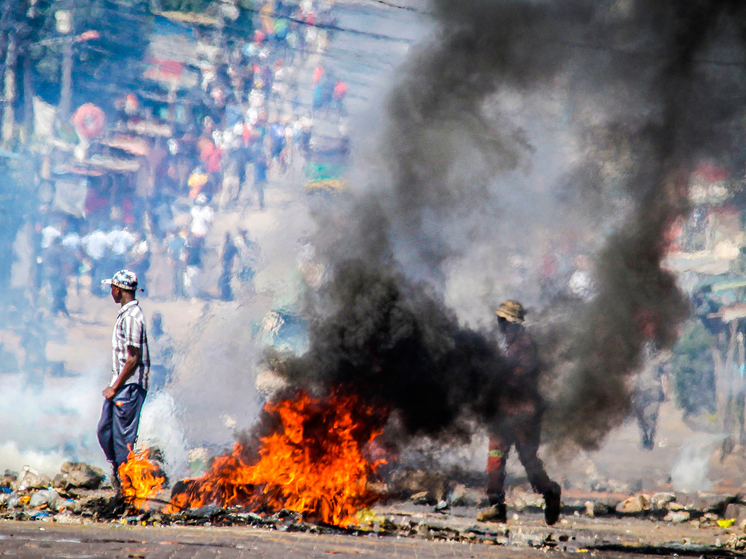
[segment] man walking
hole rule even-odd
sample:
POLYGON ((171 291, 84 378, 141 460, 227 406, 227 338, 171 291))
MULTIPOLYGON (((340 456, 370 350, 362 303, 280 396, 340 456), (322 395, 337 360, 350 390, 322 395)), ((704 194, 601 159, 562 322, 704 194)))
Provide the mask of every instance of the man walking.
POLYGON ((141 410, 148 388, 150 360, 144 315, 136 298, 137 278, 134 272, 127 270, 120 270, 109 280, 103 280, 102 285, 110 285, 112 298, 121 306, 117 318, 112 337, 113 361, 111 382, 102 392, 105 399, 98 427, 98 440, 113 469, 112 484, 119 489, 118 467, 127 461, 128 454, 136 439, 141 410))
POLYGON ((524 327, 525 310, 519 302, 510 300, 502 303, 496 312, 504 356, 511 366, 512 374, 501 405, 503 413, 491 427, 490 432, 487 470, 488 480, 487 493, 491 507, 477 515, 479 521, 506 522, 507 517, 504 492, 505 468, 510 448, 514 445, 533 489, 545 497, 545 522, 550 525, 556 523, 560 514, 560 486, 549 478, 537 453, 540 441, 543 402, 538 389, 540 369, 538 349, 524 327))

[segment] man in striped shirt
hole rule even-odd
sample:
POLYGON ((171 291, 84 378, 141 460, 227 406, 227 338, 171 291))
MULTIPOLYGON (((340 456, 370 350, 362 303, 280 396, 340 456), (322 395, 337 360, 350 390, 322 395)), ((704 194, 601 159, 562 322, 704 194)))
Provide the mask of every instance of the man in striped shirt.
POLYGON ((134 272, 127 270, 120 270, 111 279, 102 281, 102 285, 110 285, 112 298, 121 306, 112 335, 113 364, 111 382, 102 392, 105 399, 98 427, 98 439, 107 459, 113 466, 112 484, 119 489, 118 467, 127 461, 128 454, 136 440, 141 410, 148 388, 150 361, 144 316, 136 298, 137 278, 134 272))

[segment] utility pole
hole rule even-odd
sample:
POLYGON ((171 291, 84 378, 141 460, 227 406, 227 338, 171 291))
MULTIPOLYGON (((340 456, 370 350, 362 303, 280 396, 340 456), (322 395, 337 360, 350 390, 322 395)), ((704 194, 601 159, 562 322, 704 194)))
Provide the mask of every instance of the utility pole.
POLYGON ((66 36, 63 45, 63 52, 60 103, 59 102, 58 113, 61 118, 65 119, 70 116, 72 91, 73 42, 72 31, 72 11, 62 9, 55 12, 56 28, 57 32, 66 36))
POLYGON ((2 141, 4 145, 8 145, 13 138, 15 121, 14 106, 17 95, 15 68, 17 61, 17 48, 18 50, 17 37, 15 31, 9 30, 7 53, 5 59, 5 69, 3 89, 4 101, 4 107, 2 119, 2 141))
POLYGON ((24 102, 24 121, 23 125, 28 138, 33 133, 33 121, 34 117, 33 112, 33 105, 34 89, 32 77, 32 61, 28 53, 25 54, 23 64, 23 80, 24 102))
POLYGON ((14 104, 17 98, 16 69, 18 54, 18 41, 16 17, 20 7, 18 0, 6 2, 1 21, 3 30, 7 32, 7 48, 5 58, 3 81, 3 98, 4 102, 0 134, 3 145, 7 146, 13 138, 15 121, 14 104))

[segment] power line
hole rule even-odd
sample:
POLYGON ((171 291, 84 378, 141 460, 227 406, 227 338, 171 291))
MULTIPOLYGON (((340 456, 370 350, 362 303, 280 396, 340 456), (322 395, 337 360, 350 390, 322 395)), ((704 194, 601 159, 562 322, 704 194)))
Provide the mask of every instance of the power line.
MULTIPOLYGON (((341 26, 333 24, 312 23, 290 16, 280 15, 272 11, 266 15, 275 19, 281 19, 307 27, 313 27, 329 31, 347 33, 382 40, 411 44, 414 40, 341 26)), ((667 54, 636 51, 629 51, 609 45, 587 43, 565 40, 558 40, 551 43, 571 48, 603 51, 623 56, 662 60, 671 57, 667 54)), ((746 67, 746 61, 728 61, 709 59, 694 59, 695 64, 731 67, 746 67)), ((134 13, 98 6, 96 10, 108 12, 130 19, 136 19, 152 16, 152 14, 134 13)), ((388 0, 366 0, 375 3, 380 4, 393 8, 413 12, 424 15, 432 15, 415 8, 394 3, 388 0)), ((226 21, 224 27, 237 32, 244 31, 241 27, 226 21)), ((244 10, 253 14, 262 15, 261 11, 253 8, 245 8, 244 10)), ((373 66, 373 64, 361 62, 366 65, 373 66)), ((293 50, 304 50, 289 47, 293 50)), ((188 23, 184 26, 190 27, 188 23)))
POLYGON ((370 0, 370 1, 384 5, 394 8, 412 12, 422 15, 431 15, 430 13, 419 10, 417 8, 406 6, 399 5, 389 1, 385 0, 370 0))
MULTIPOLYGON (((414 41, 410 39, 398 37, 331 24, 319 23, 311 23, 291 16, 281 15, 274 12, 270 12, 265 15, 275 19, 280 19, 295 23, 307 27, 313 27, 325 30, 339 32, 347 33, 360 36, 365 36, 377 39, 410 44, 414 41)), ((147 13, 143 12, 135 13, 109 8, 102 6, 97 6, 95 11, 104 12, 108 12, 118 17, 124 17, 133 20, 150 17, 164 17, 169 20, 171 19, 161 13, 147 13)), ((228 21, 224 21, 223 27, 239 31, 245 31, 240 27, 228 21)), ((242 8, 244 11, 262 16, 263 15, 260 10, 253 8, 242 8)), ((195 25, 185 22, 174 20, 178 23, 187 27, 195 25)), ((75 8, 81 10, 83 8, 75 8)))
MULTIPOLYGON (((254 8, 243 8, 244 11, 262 16, 266 15, 272 18, 285 20, 291 22, 308 27, 313 27, 325 30, 338 32, 349 33, 354 35, 371 37, 376 39, 387 40, 395 42, 402 42, 410 44, 414 41, 410 39, 404 38, 350 28, 328 23, 308 22, 289 15, 281 15, 274 12, 270 12, 263 14, 261 11, 254 8)), ((223 26, 236 29, 238 28, 225 21, 223 26)))

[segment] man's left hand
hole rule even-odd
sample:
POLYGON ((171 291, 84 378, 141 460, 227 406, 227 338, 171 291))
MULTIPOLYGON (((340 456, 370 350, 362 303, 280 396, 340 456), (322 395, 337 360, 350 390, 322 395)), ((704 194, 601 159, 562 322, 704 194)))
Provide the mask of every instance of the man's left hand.
POLYGON ((104 389, 102 393, 104 397, 108 400, 112 400, 116 394, 116 390, 112 387, 106 387, 108 388, 104 389))

